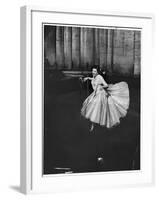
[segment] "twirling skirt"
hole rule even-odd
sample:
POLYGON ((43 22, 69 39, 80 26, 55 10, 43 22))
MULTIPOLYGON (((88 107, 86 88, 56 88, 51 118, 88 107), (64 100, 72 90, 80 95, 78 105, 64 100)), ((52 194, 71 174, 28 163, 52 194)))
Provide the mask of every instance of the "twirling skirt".
POLYGON ((120 118, 126 116, 128 107, 129 107, 129 90, 128 86, 126 82, 120 82, 118 83, 109 85, 106 92, 103 88, 95 93, 95 91, 88 96, 84 102, 81 111, 82 116, 94 123, 96 123, 100 125, 105 127, 110 128, 120 123, 120 118))

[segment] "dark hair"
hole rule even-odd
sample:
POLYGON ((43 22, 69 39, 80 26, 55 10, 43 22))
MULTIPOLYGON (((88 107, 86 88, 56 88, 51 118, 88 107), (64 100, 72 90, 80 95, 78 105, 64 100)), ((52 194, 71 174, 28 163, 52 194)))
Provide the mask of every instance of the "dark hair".
POLYGON ((100 74, 105 80, 106 78, 106 74, 102 72, 104 72, 98 65, 94 65, 92 68, 92 69, 96 69, 99 75, 100 74))
POLYGON ((100 76, 102 72, 99 66, 98 65, 94 65, 92 68, 92 69, 96 69, 99 75, 100 73, 100 76))

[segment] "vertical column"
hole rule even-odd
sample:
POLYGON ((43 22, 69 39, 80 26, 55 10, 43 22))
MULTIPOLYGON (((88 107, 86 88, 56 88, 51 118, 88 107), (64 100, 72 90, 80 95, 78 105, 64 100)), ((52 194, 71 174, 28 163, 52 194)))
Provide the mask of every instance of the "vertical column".
POLYGON ((106 29, 99 29, 99 50, 100 54, 99 52, 100 62, 100 68, 104 70, 106 70, 107 58, 107 42, 106 33, 106 29))
POLYGON ((80 61, 81 69, 84 70, 86 65, 85 57, 86 55, 86 28, 85 27, 81 27, 80 32, 80 61))
POLYGON ((107 61, 108 47, 108 29, 106 29, 105 32, 106 46, 106 66, 105 71, 107 71, 107 61))
POLYGON ((134 34, 132 30, 118 30, 114 30, 114 72, 119 74, 126 75, 132 75, 134 70, 133 69, 134 66, 133 65, 134 55, 133 57, 134 41, 134 34), (125 38, 123 40, 123 31, 124 31, 124 36, 125 38))
POLYGON ((134 31, 130 30, 126 30, 125 33, 125 43, 124 41, 125 45, 124 43, 125 52, 124 63, 122 61, 122 71, 124 74, 133 75, 134 71, 134 31))
POLYGON ((64 27, 60 26, 57 26, 56 29, 56 59, 57 67, 58 69, 62 69, 64 65, 64 27))
POLYGON ((114 72, 119 74, 122 73, 122 69, 124 66, 124 59, 125 59, 123 54, 124 42, 123 44, 122 30, 115 29, 114 32, 114 47, 113 45, 114 49, 113 47, 114 51, 114 59, 113 57, 114 63, 113 63, 114 65, 114 72))
POLYGON ((64 27, 64 64, 65 68, 70 70, 72 67, 72 28, 70 27, 64 27))
POLYGON ((134 31, 134 74, 135 76, 140 74, 141 68, 141 32, 139 31, 134 31))
POLYGON ((99 58, 100 60, 99 55, 99 29, 95 28, 97 29, 94 29, 94 63, 95 65, 99 65, 100 64, 99 61, 100 61, 99 58))
POLYGON ((107 34, 107 71, 108 73, 112 73, 112 56, 111 58, 112 52, 112 30, 110 29, 108 29, 107 34))
POLYGON ((81 27, 80 30, 80 65, 82 71, 83 69, 84 63, 83 59, 84 60, 83 56, 84 58, 84 52, 83 45, 84 41, 83 43, 84 38, 84 34, 83 27, 81 27))
POLYGON ((97 47, 98 46, 97 43, 98 39, 97 38, 98 35, 95 33, 93 28, 88 28, 82 27, 80 33, 80 64, 83 70, 90 70, 92 67, 94 63, 94 62, 98 62, 97 58, 98 57, 94 58, 94 55, 98 55, 96 46, 97 47))
POLYGON ((80 59, 80 28, 78 27, 72 27, 72 65, 73 69, 79 69, 80 59))
POLYGON ((90 70, 92 68, 93 62, 93 29, 91 28, 87 28, 86 35, 86 62, 87 70, 90 70))
POLYGON ((111 70, 113 73, 114 67, 114 31, 112 28, 111 33, 111 70))
POLYGON ((44 28, 44 38, 45 36, 44 45, 44 51, 45 59, 47 59, 47 60, 51 66, 54 66, 56 62, 56 27, 49 26, 45 25, 44 28))

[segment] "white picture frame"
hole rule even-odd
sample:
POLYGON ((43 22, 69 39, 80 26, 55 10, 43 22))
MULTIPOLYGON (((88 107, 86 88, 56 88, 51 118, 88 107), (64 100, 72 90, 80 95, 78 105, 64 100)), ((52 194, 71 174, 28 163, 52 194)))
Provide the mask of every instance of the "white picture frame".
POLYGON ((21 192, 26 194, 31 193, 57 192, 66 191, 75 191, 93 189, 104 189, 110 187, 114 187, 152 185, 154 182, 154 146, 153 101, 151 97, 152 93, 152 72, 153 64, 152 60, 153 44, 153 26, 154 16, 151 14, 127 13, 122 13, 103 11, 77 10, 70 11, 61 9, 59 10, 48 8, 32 6, 25 6, 21 8, 21 91, 21 163, 21 192), (59 23, 93 25, 120 27, 140 27, 142 30, 142 43, 141 78, 141 170, 127 172, 129 171, 117 172, 106 172, 91 174, 76 174, 54 175, 43 176, 42 171, 42 118, 43 120, 42 111, 42 66, 42 52, 42 44, 41 40, 42 36, 41 28, 41 24, 46 22, 53 23, 59 23))

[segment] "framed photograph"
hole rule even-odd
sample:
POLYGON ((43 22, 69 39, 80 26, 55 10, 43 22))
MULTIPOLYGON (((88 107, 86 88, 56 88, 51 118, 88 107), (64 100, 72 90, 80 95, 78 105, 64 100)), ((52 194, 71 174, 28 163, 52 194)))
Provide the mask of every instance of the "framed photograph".
POLYGON ((149 14, 121 13, 116 12, 76 10, 72 11, 26 6, 21 8, 21 191, 25 193, 73 191, 104 188, 115 186, 129 186, 150 185, 154 183, 153 156, 153 139, 154 135, 153 126, 152 72, 153 66, 152 58, 153 28, 153 16, 149 14))

